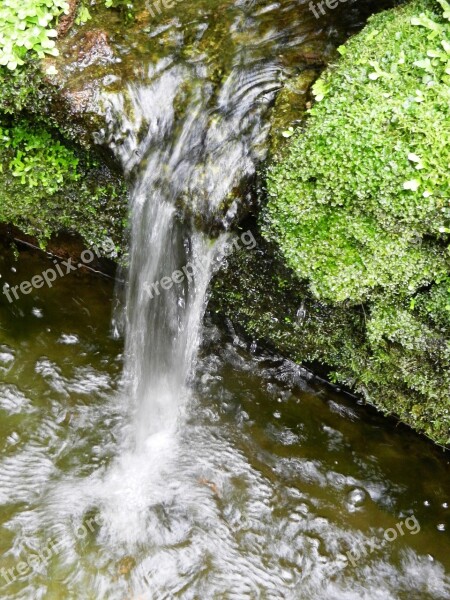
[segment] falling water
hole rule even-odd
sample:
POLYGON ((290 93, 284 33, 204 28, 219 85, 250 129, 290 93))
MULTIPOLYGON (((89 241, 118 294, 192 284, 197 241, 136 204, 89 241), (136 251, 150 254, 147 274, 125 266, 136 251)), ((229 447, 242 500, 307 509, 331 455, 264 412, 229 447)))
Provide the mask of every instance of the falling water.
MULTIPOLYGON (((263 58, 247 39, 236 46, 231 69, 222 86, 216 89, 208 80, 208 71, 202 63, 188 61, 181 64, 165 58, 155 65, 148 66, 148 74, 141 83, 129 83, 125 91, 105 95, 105 110, 108 116, 109 130, 103 133, 103 139, 119 157, 132 182, 131 203, 131 244, 124 318, 126 346, 124 373, 132 406, 135 427, 134 442, 138 452, 157 435, 160 440, 163 431, 174 431, 188 399, 187 387, 200 337, 199 331, 206 302, 206 293, 223 235, 214 241, 205 231, 218 224, 225 231, 243 200, 232 196, 240 183, 254 174, 257 162, 264 156, 264 141, 268 132, 268 122, 264 117, 284 74, 278 57, 263 58), (160 281, 187 266, 189 270, 183 281, 163 290, 160 281), (183 113, 176 107, 181 101, 184 105, 183 113)), ((249 26, 248 35, 254 35, 256 48, 265 44, 251 28, 248 15, 242 14, 232 27, 237 31, 249 26)))

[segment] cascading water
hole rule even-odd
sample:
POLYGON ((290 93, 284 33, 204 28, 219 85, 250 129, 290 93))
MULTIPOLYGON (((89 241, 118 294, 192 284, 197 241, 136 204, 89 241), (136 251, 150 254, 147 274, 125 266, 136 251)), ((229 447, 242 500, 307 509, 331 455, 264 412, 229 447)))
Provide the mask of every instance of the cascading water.
MULTIPOLYGON (((123 394, 128 413, 119 434, 120 452, 100 480, 95 475, 89 481, 79 482, 93 505, 99 505, 108 522, 105 535, 126 552, 135 553, 137 544, 148 542, 148 531, 160 528, 153 523, 155 506, 173 504, 178 493, 167 482, 180 477, 180 467, 183 463, 179 448, 183 434, 184 413, 189 395, 188 384, 199 342, 208 284, 226 237, 224 233, 214 240, 205 233, 210 227, 226 229, 236 214, 240 200, 235 191, 241 182, 255 173, 256 164, 265 154, 263 143, 269 131, 266 115, 284 73, 276 52, 284 39, 262 38, 249 15, 240 11, 233 24, 232 34, 236 39, 230 70, 222 85, 212 86, 208 69, 199 59, 180 62, 165 57, 149 67, 141 83, 129 83, 122 92, 104 93, 103 103, 109 127, 99 135, 99 141, 108 144, 122 163, 131 183, 130 218, 130 250, 124 310, 122 321, 125 335, 125 353, 123 394), (162 286, 164 279, 171 278, 175 272, 184 273, 183 281, 162 286), (270 59, 260 48, 268 45, 272 52, 270 59), (244 29, 248 34, 239 42, 244 29), (195 226, 201 217, 202 227, 195 226)), ((194 506, 198 495, 190 474, 185 482, 184 505, 194 506)))
POLYGON ((260 55, 261 40, 257 31, 252 29, 249 15, 241 12, 233 25, 233 31, 249 30, 245 43, 237 43, 231 69, 222 86, 217 88, 210 83, 208 70, 201 61, 187 61, 181 65, 165 58, 158 64, 149 66, 144 83, 131 83, 123 93, 106 94, 104 102, 110 129, 103 133, 102 141, 109 144, 121 161, 133 182, 131 197, 131 242, 125 314, 126 355, 124 371, 133 405, 136 430, 135 437, 136 448, 142 449, 149 436, 174 429, 187 397, 186 385, 199 342, 199 331, 205 306, 207 286, 213 269, 215 251, 222 242, 213 240, 195 226, 196 217, 184 218, 180 204, 192 214, 202 215, 204 225, 221 223, 223 229, 233 220, 240 199, 231 200, 234 189, 246 178, 254 174, 257 161, 264 156, 263 144, 268 132, 268 122, 264 117, 283 76, 283 70, 276 54, 269 59, 260 55), (161 280, 189 264, 192 272, 166 290, 161 287, 161 280), (176 107, 184 104, 182 112, 176 107))

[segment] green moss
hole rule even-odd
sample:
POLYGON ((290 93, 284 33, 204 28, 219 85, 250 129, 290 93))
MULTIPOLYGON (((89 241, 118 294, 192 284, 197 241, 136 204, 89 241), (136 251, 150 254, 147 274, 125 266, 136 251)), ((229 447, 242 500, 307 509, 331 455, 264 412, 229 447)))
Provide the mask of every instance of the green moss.
POLYGON ((43 247, 52 234, 65 230, 80 233, 89 243, 98 243, 107 235, 111 236, 117 244, 121 243, 127 209, 126 189, 120 176, 113 173, 94 156, 66 141, 56 131, 33 124, 23 117, 16 119, 3 116, 0 121, 0 222, 16 225, 24 232, 37 238, 43 247))
POLYGON ((295 135, 288 158, 273 169, 269 178, 269 193, 273 200, 269 202, 267 234, 278 241, 289 263, 300 276, 308 279, 315 295, 333 301, 364 301, 379 287, 401 294, 409 294, 448 273, 449 262, 447 229, 450 217, 448 168, 449 160, 450 130, 448 126, 450 90, 446 64, 438 60, 428 73, 415 64, 439 43, 428 40, 428 30, 411 24, 411 19, 423 11, 442 25, 441 37, 450 39, 450 24, 432 11, 434 4, 420 0, 405 7, 375 16, 363 32, 350 41, 338 66, 329 70, 315 90, 326 95, 313 109, 306 130, 295 135))
POLYGON ((44 76, 39 69, 39 62, 32 60, 28 60, 25 66, 12 72, 4 67, 0 67, 0 113, 11 114, 16 114, 26 110, 38 114, 46 114, 46 108, 51 97, 50 88, 46 85, 44 76))
POLYGON ((71 120, 60 118, 61 103, 57 101, 57 90, 48 82, 37 61, 27 60, 25 65, 12 71, 0 66, 0 222, 12 224, 18 227, 25 233, 36 237, 43 247, 53 234, 64 230, 79 233, 87 243, 99 243, 107 235, 113 238, 117 245, 121 246, 127 213, 127 191, 121 176, 114 172, 95 155, 75 142, 74 127, 71 120))
MULTIPOLYGON (((319 363, 323 365, 345 365, 345 377, 351 376, 351 363, 358 360, 355 356, 354 347, 361 349, 365 342, 362 330, 364 315, 362 310, 347 311, 345 307, 328 305, 312 297, 305 282, 299 281, 276 252, 275 248, 254 231, 257 246, 254 251, 242 249, 234 253, 227 261, 227 269, 219 272, 212 284, 212 300, 210 306, 212 310, 227 316, 250 336, 266 343, 298 363, 319 363)), ((362 366, 354 364, 355 368, 362 366)))
MULTIPOLYGON (((450 181, 448 177, 450 138, 449 120, 450 104, 450 7, 444 1, 413 0, 410 4, 372 17, 364 30, 341 48, 342 60, 329 68, 313 88, 317 101, 304 126, 293 134, 285 157, 270 169, 268 177, 268 205, 262 222, 263 234, 279 248, 281 259, 291 271, 291 284, 275 282, 267 275, 259 286, 259 294, 270 284, 273 294, 266 311, 255 294, 254 317, 248 314, 249 308, 240 308, 247 331, 270 342, 296 360, 316 360, 335 369, 329 376, 352 387, 385 413, 393 414, 439 443, 450 445, 450 288, 449 281, 450 181), (310 318, 297 327, 290 308, 279 308, 310 304, 310 318)), ((238 299, 228 293, 223 302, 237 309, 238 299)), ((253 276, 242 261, 246 290, 253 276)))
POLYGON ((273 348, 290 359, 310 366, 333 381, 347 386, 386 414, 395 416, 440 444, 448 445, 450 417, 448 394, 450 383, 448 329, 450 312, 444 311, 449 282, 433 286, 431 290, 417 294, 415 311, 412 312, 408 303, 402 306, 395 298, 370 306, 349 306, 345 303, 321 302, 310 293, 307 281, 299 281, 273 246, 255 233, 257 248, 251 252, 242 248, 228 259, 228 268, 218 274, 213 282, 210 308, 218 314, 224 315, 249 336, 273 348), (433 309, 444 321, 440 324, 429 318, 433 309))

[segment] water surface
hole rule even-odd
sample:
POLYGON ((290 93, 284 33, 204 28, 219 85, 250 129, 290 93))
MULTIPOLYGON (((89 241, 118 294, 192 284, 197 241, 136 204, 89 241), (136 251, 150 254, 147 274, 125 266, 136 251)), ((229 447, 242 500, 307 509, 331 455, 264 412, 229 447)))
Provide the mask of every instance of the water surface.
MULTIPOLYGON (((203 347, 182 427, 154 437, 152 447, 142 462, 122 445, 130 430, 129 404, 121 391, 123 343, 111 336, 112 281, 76 273, 57 281, 51 290, 43 289, 10 305, 2 296, 0 310, 2 383, 0 393, 2 459, 0 463, 1 567, 14 568, 17 579, 8 584, 1 577, 1 596, 9 599, 242 598, 333 599, 450 599, 448 572, 450 567, 448 456, 413 434, 313 381, 300 367, 248 347, 241 339, 206 322, 203 347), (413 514, 421 527, 414 536, 411 531, 371 553, 368 539, 383 540, 383 531, 403 521, 413 514), (59 545, 48 561, 18 577, 17 565, 45 547, 49 538, 59 545), (345 561, 346 552, 362 541, 370 552, 352 565, 345 561)), ((11 283, 27 279, 52 265, 48 260, 25 251, 16 263, 4 251, 1 271, 11 283)))

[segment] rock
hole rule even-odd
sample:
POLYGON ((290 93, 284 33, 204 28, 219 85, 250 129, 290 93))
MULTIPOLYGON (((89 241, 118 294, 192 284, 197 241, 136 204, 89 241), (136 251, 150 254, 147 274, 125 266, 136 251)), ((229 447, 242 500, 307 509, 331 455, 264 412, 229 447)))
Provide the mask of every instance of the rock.
POLYGON ((65 37, 73 25, 75 20, 77 11, 81 0, 68 0, 69 8, 68 14, 64 14, 60 17, 57 30, 59 39, 65 37))

